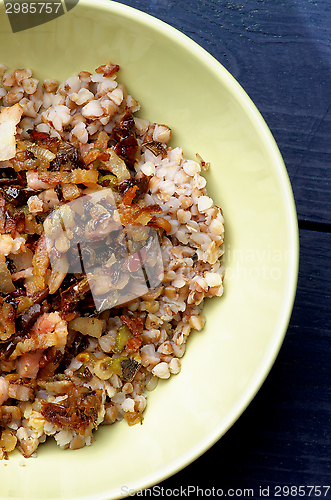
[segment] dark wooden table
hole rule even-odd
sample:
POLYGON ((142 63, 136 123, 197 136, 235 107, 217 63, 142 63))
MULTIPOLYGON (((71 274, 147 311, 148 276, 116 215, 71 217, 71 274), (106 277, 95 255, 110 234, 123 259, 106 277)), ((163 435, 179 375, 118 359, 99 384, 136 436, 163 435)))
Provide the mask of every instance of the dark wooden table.
POLYGON ((153 496, 165 496, 167 489, 172 489, 183 497, 190 492, 191 499, 196 497, 188 487, 196 485, 202 488, 199 498, 220 494, 220 490, 234 498, 269 498, 318 497, 331 499, 331 212, 331 0, 120 0, 125 4, 146 12, 170 24, 190 37, 203 47, 230 71, 252 99, 265 119, 279 146, 291 180, 298 213, 301 252, 298 286, 294 308, 285 340, 275 364, 258 394, 237 422, 210 450, 189 466, 159 485, 153 496))

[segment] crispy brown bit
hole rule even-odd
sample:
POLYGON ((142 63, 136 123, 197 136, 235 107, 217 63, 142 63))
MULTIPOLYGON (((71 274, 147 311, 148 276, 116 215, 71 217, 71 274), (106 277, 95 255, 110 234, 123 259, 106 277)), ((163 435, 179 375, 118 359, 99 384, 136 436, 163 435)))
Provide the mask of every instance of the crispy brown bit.
POLYGON ((25 229, 25 216, 23 212, 22 212, 14 215, 14 219, 16 224, 16 231, 21 234, 26 232, 25 229))
POLYGON ((37 292, 32 295, 31 299, 33 300, 34 304, 38 304, 42 302, 48 295, 49 294, 49 290, 47 286, 45 289, 37 292))
POLYGON ((14 298, 15 299, 22 297, 26 295, 24 288, 17 288, 17 289, 10 293, 6 295, 6 299, 5 297, 6 302, 8 302, 13 303, 11 302, 14 298))
POLYGON ((55 372, 63 360, 64 354, 54 346, 49 348, 44 351, 40 360, 40 370, 38 374, 38 384, 42 380, 47 380, 54 375, 55 372))
POLYGON ((11 355, 14 351, 16 347, 16 343, 12 340, 10 340, 6 342, 0 342, 0 361, 7 360, 8 360, 11 355))
POLYGON ((138 178, 136 177, 124 181, 118 186, 118 190, 124 195, 130 187, 137 187, 133 201, 136 202, 146 194, 148 190, 149 179, 150 178, 144 175, 143 176, 138 178))
POLYGON ((56 187, 55 185, 54 190, 60 202, 64 202, 64 198, 62 189, 62 185, 60 184, 56 184, 56 187))
POLYGON ((53 346, 49 348, 44 351, 39 363, 40 367, 40 368, 44 368, 46 366, 50 363, 53 363, 59 357, 57 353, 60 353, 62 358, 63 354, 53 346))
POLYGON ((40 304, 33 304, 32 306, 28 308, 26 312, 20 317, 20 328, 23 330, 27 329, 30 326, 35 322, 40 315, 41 311, 41 307, 40 304))
POLYGON ((136 191, 138 190, 138 186, 132 186, 127 189, 124 195, 122 200, 123 204, 127 205, 131 205, 136 195, 136 191))
POLYGON ((8 162, 4 168, 3 165, 0 169, 0 185, 8 185, 13 184, 22 183, 22 180, 19 173, 14 170, 10 165, 8 162))
POLYGON ((136 159, 136 155, 138 148, 138 144, 136 138, 132 135, 122 139, 116 144, 115 149, 116 154, 124 160, 126 164, 129 168, 133 168, 136 159))
POLYGON ((3 196, 7 202, 16 207, 20 205, 25 205, 29 196, 36 193, 34 190, 23 188, 19 185, 10 184, 2 187, 1 191, 3 196))
POLYGON ((148 222, 153 219, 153 214, 161 213, 162 209, 157 205, 152 205, 145 207, 140 207, 134 204, 130 205, 121 204, 118 208, 119 213, 121 222, 124 226, 131 225, 147 225, 148 222))
POLYGON ((79 184, 96 184, 98 180, 98 176, 99 174, 97 170, 91 170, 75 169, 71 171, 57 172, 41 172, 38 177, 41 181, 49 184, 54 186, 59 183, 70 184, 70 183, 79 184))
POLYGON ((135 123, 131 112, 128 112, 121 120, 119 124, 115 127, 114 128, 112 132, 112 138, 117 142, 124 138, 129 136, 131 135, 135 135, 135 123))
POLYGON ((129 329, 134 336, 138 336, 142 334, 143 332, 143 322, 141 318, 137 317, 132 318, 123 315, 119 317, 122 321, 122 322, 126 324, 129 329))
POLYGON ((116 142, 115 149, 115 153, 124 160, 124 161, 129 168, 133 168, 136 159, 136 155, 138 151, 138 144, 135 131, 135 123, 131 113, 124 116, 118 126, 114 127, 113 132, 112 139, 116 142))
POLYGON ((167 156, 167 152, 164 146, 161 142, 155 141, 147 141, 149 142, 145 142, 142 146, 150 150, 156 157, 160 155, 164 158, 167 156))
POLYGON ((16 221, 8 211, 6 211, 5 214, 6 219, 5 230, 5 234, 10 234, 13 239, 15 238, 16 230, 16 221))
POLYGON ((74 339, 69 347, 69 351, 72 356, 76 356, 87 348, 89 344, 88 337, 79 332, 75 332, 76 334, 74 339))
POLYGON ((137 351, 140 347, 142 345, 142 341, 141 337, 133 337, 129 339, 125 347, 125 348, 128 353, 132 353, 137 351))
POLYGON ((94 149, 90 149, 86 155, 84 155, 83 160, 85 164, 85 165, 89 165, 102 155, 103 153, 100 149, 96 148, 92 148, 94 149))
POLYGON ((15 332, 15 311, 13 305, 9 303, 5 302, 0 306, 0 340, 5 341, 9 339, 15 332))
POLYGON ((170 232, 172 227, 170 222, 164 218, 162 217, 154 217, 154 215, 148 225, 159 228, 164 229, 166 233, 170 232))
POLYGON ((53 143, 59 141, 55 138, 51 138, 48 134, 41 132, 40 132, 33 130, 29 130, 28 133, 29 134, 31 139, 36 142, 41 142, 45 144, 48 144, 48 141, 51 141, 53 143))
POLYGON ((98 419, 98 412, 102 402, 102 391, 100 390, 91 391, 84 387, 80 387, 72 386, 68 392, 68 398, 60 404, 50 403, 44 403, 41 412, 45 419, 58 427, 63 428, 67 426, 72 429, 76 430, 80 435, 84 435, 88 427, 91 425, 96 428, 96 423, 98 419))
POLYGON ((62 313, 67 315, 74 312, 79 301, 83 300, 90 291, 89 283, 87 277, 85 276, 77 283, 75 283, 61 293, 61 309, 62 313))
POLYGON ((120 68, 119 65, 115 65, 109 62, 107 62, 107 64, 99 66, 95 71, 97 72, 95 73, 102 73, 104 77, 110 77, 114 75, 118 72, 120 68))
POLYGON ((79 149, 69 143, 65 141, 59 141, 58 139, 57 148, 55 151, 51 151, 56 154, 56 158, 50 163, 50 171, 59 171, 62 165, 66 165, 73 166, 77 168, 84 166, 84 165, 79 149))

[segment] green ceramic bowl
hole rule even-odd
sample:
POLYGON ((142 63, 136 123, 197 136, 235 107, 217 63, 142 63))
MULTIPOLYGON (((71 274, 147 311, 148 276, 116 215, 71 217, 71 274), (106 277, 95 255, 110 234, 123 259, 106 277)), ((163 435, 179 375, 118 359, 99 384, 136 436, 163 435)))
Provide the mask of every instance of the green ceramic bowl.
POLYGON ((0 462, 0 499, 113 499, 157 483, 189 464, 218 440, 236 420, 252 399, 265 379, 277 355, 286 331, 295 295, 298 267, 298 234, 296 214, 290 183, 282 159, 272 136, 254 105, 239 85, 221 65, 191 40, 167 25, 147 15, 117 3, 105 0, 80 0, 79 4, 65 15, 41 26, 13 34, 3 6, 0 10, 0 62, 11 68, 30 67, 38 78, 53 77, 62 80, 83 69, 92 71, 107 60, 120 64, 119 79, 141 103, 141 115, 153 121, 169 124, 173 131, 172 146, 181 145, 185 154, 194 160, 197 152, 212 165, 207 175, 209 193, 223 209, 226 222, 225 263, 227 270, 224 297, 207 301, 205 309, 207 321, 204 331, 191 335, 180 374, 160 383, 156 390, 148 395, 148 404, 143 425, 130 427, 124 422, 97 430, 95 443, 90 447, 75 451, 62 451, 51 441, 39 447, 38 458, 25 460, 17 451, 8 460, 0 462))

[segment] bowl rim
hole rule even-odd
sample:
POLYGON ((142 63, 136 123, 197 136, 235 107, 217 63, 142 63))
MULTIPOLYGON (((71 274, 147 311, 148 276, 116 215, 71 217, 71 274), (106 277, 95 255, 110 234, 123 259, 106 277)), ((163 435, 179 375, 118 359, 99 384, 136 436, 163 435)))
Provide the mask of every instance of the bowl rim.
MULTIPOLYGON (((299 231, 295 203, 291 183, 282 157, 275 140, 264 119, 247 93, 225 67, 205 49, 187 35, 163 21, 136 8, 111 0, 79 0, 77 8, 81 7, 105 10, 109 12, 158 31, 162 31, 162 35, 174 42, 181 45, 211 71, 238 103, 250 120, 255 131, 265 145, 272 160, 272 164, 278 166, 275 170, 282 189, 283 199, 288 212, 287 229, 291 249, 287 280, 286 293, 283 299, 282 307, 272 340, 268 350, 263 356, 263 360, 243 395, 224 421, 214 428, 212 432, 190 448, 190 450, 162 468, 130 484, 130 491, 136 491, 148 488, 161 482, 175 474, 196 460, 215 444, 232 426, 246 409, 259 391, 274 363, 284 340, 292 312, 296 293, 299 267, 299 231)), ((92 496, 78 496, 76 500, 104 500, 108 498, 125 497, 120 489, 113 488, 92 496)))

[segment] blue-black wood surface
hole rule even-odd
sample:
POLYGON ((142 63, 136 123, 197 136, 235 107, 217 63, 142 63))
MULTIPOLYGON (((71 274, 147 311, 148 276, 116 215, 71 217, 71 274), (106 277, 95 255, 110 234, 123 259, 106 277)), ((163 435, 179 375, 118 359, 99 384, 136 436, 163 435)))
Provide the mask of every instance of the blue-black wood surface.
MULTIPOLYGON (((161 483, 153 496, 165 494, 167 488, 182 488, 182 497, 190 484, 209 489, 238 490, 233 498, 261 498, 260 489, 270 487, 269 498, 286 498, 286 487, 281 496, 275 496, 275 486, 331 486, 331 181, 331 0, 121 0, 120 2, 148 13, 166 22, 186 34, 204 48, 229 70, 246 91, 262 114, 276 140, 286 165, 292 185, 297 209, 300 232, 300 262, 298 286, 294 308, 285 340, 273 368, 259 392, 247 409, 229 431, 209 450, 189 466, 161 483)), ((307 489, 290 490, 289 498, 305 495, 314 498, 331 498, 331 490, 307 489)))

